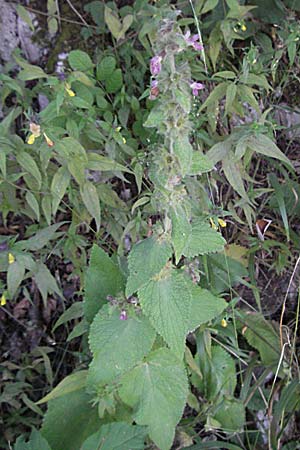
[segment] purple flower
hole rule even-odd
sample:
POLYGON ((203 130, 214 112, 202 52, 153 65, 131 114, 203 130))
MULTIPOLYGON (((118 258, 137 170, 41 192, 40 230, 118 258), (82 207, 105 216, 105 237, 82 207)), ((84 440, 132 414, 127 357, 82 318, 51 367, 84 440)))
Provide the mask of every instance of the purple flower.
POLYGON ((199 36, 200 35, 196 34, 192 36, 189 29, 185 34, 184 37, 186 43, 191 46, 196 50, 198 51, 202 51, 203 49, 203 45, 199 42, 199 36))
POLYGON ((204 89, 204 85, 203 84, 198 82, 192 81, 190 84, 191 89, 192 87, 192 92, 194 96, 197 96, 198 95, 198 91, 204 89))
POLYGON ((122 310, 119 317, 120 320, 127 320, 128 316, 127 318, 127 312, 124 310, 122 310))
POLYGON ((162 57, 157 55, 152 58, 151 57, 150 64, 150 69, 151 73, 153 76, 157 76, 160 73, 161 69, 161 65, 162 57))

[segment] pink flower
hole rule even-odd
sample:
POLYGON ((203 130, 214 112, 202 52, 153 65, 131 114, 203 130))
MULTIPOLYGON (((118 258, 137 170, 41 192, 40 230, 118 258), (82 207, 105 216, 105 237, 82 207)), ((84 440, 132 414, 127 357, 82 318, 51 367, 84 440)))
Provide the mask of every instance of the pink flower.
POLYGON ((151 57, 150 64, 150 69, 151 73, 153 76, 157 76, 160 73, 161 69, 161 65, 162 57, 157 55, 152 58, 151 57))
POLYGON ((192 92, 194 96, 197 96, 198 95, 198 91, 204 89, 205 86, 201 83, 193 81, 190 84, 191 89, 192 87, 192 92))
POLYGON ((196 34, 192 36, 189 29, 185 34, 184 37, 186 43, 191 46, 196 50, 198 51, 202 51, 203 49, 203 45, 199 42, 199 36, 200 35, 196 34))
POLYGON ((149 99, 151 100, 155 100, 158 96, 159 94, 158 81, 154 79, 155 80, 151 80, 150 90, 150 94, 149 99))
POLYGON ((127 312, 124 310, 122 310, 119 317, 120 320, 127 320, 128 316, 127 317, 127 312))

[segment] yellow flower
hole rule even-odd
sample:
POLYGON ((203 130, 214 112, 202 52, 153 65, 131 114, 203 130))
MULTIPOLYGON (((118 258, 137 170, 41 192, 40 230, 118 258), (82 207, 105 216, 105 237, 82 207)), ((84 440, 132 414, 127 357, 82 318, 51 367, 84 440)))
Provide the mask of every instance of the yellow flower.
POLYGON ((219 224, 222 228, 226 227, 227 224, 226 223, 223 219, 217 218, 219 219, 217 219, 219 224))
POLYGON ((15 258, 13 254, 12 253, 8 253, 8 262, 9 264, 13 264, 15 262, 15 258))
POLYGON ((115 129, 116 132, 120 132, 121 128, 120 126, 115 129))
POLYGON ((247 28, 245 24, 243 24, 241 25, 241 29, 244 33, 247 29, 247 28))
POLYGON ((4 294, 1 296, 0 303, 0 305, 3 306, 7 305, 6 304, 6 298, 4 294))
POLYGON ((28 137, 27 142, 30 146, 31 145, 35 142, 35 136, 36 135, 32 134, 28 137))
POLYGON ((54 142, 47 136, 45 132, 43 134, 47 143, 48 146, 50 147, 54 146, 54 142))
POLYGON ((124 144, 126 144, 126 140, 123 136, 122 139, 122 140, 124 144))
POLYGON ((226 319, 223 318, 221 321, 221 326, 225 328, 229 325, 228 324, 226 320, 226 319))
POLYGON ((74 91, 71 88, 70 84, 66 83, 65 88, 65 89, 69 96, 74 97, 76 95, 74 91))
POLYGON ((219 229, 218 228, 211 217, 210 217, 209 221, 210 220, 211 227, 215 230, 219 229))

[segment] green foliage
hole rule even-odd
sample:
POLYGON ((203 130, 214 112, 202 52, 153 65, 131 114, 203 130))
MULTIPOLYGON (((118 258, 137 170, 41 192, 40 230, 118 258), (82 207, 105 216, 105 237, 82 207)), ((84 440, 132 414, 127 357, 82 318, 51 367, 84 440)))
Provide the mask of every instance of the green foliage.
MULTIPOLYGON (((82 19, 81 43, 67 55, 64 77, 60 78, 37 65, 30 64, 15 51, 16 72, 9 63, 0 75, 0 106, 5 116, 0 125, 0 193, 3 236, 0 235, 1 307, 15 326, 23 325, 22 304, 30 304, 24 336, 34 348, 36 339, 48 340, 28 354, 23 369, 13 360, 0 365, 4 385, 0 398, 9 426, 0 446, 33 428, 32 434, 16 438, 14 449, 76 450, 157 448, 167 450, 175 447, 206 448, 251 448, 282 447, 285 427, 299 405, 296 359, 298 315, 294 316, 285 343, 285 298, 280 323, 262 316, 260 298, 269 285, 269 273, 290 271, 294 248, 300 248, 300 243, 293 219, 299 215, 299 183, 294 175, 293 140, 287 146, 273 109, 280 109, 281 100, 288 98, 298 80, 300 30, 293 0, 279 1, 198 0, 187 4, 139 1, 121 6, 115 2, 104 3, 96 0, 77 9, 73 26, 82 19), (268 436, 258 422, 256 403, 272 417, 268 436), (200 441, 198 430, 203 428, 213 443, 200 441), (264 217, 273 217, 269 230, 263 229, 264 217), (41 338, 33 335, 42 317, 41 338), (272 388, 264 375, 273 372, 272 388), (47 105, 39 110, 38 102, 44 97, 47 105), (44 415, 41 432, 35 430, 44 415), (254 298, 260 311, 253 311, 254 298), (251 235, 256 227, 259 238, 251 235)), ((47 2, 47 25, 50 35, 64 30, 66 6, 51 0, 47 2)), ((33 29, 32 17, 24 6, 16 6, 18 15, 33 29)), ((4 352, 13 354, 13 342, 4 352)), ((286 290, 290 291, 296 267, 286 290)))

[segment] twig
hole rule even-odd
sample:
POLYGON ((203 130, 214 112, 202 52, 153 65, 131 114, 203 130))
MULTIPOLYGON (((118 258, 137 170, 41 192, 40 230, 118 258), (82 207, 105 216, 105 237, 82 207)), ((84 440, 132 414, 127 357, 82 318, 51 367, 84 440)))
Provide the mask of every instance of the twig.
POLYGON ((73 5, 70 0, 66 0, 68 4, 70 7, 74 12, 81 20, 87 27, 88 25, 88 24, 82 16, 78 11, 73 5))
MULTIPOLYGON (((82 26, 82 22, 77 21, 69 19, 66 19, 56 14, 52 14, 51 17, 53 17, 65 22, 74 24, 82 26)), ((29 7, 25 7, 25 9, 31 12, 48 17, 49 15, 49 14, 29 7)), ((96 29, 99 27, 87 24, 85 25, 90 28, 96 29)))

